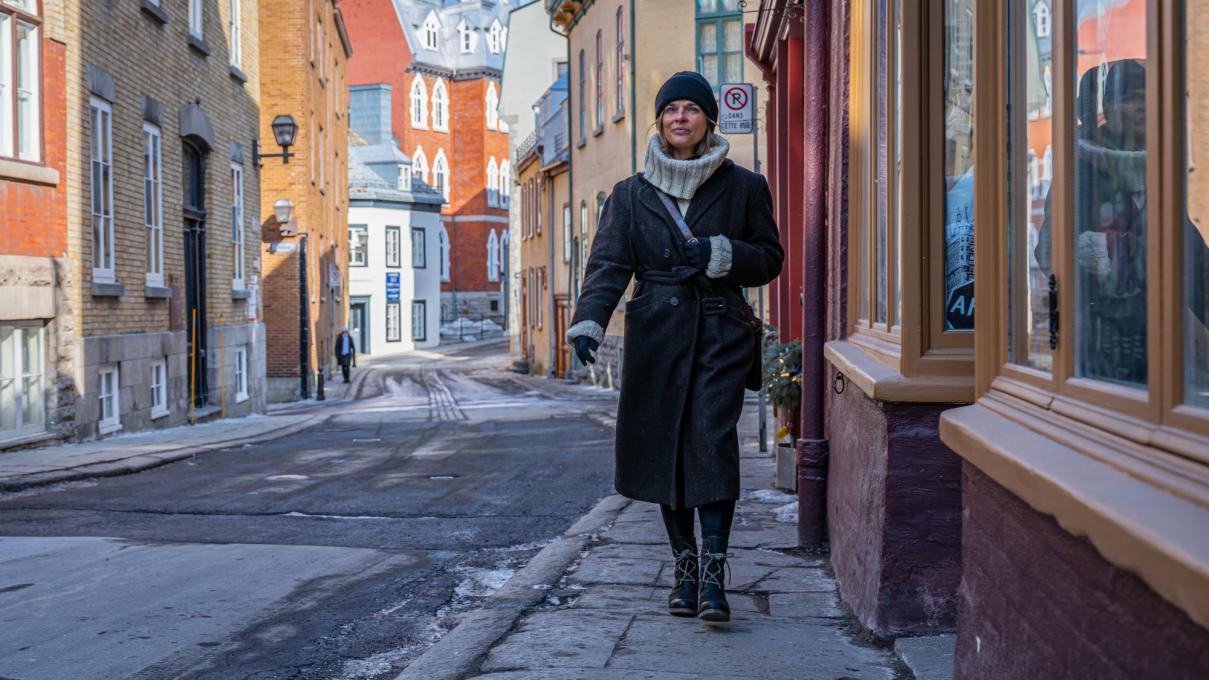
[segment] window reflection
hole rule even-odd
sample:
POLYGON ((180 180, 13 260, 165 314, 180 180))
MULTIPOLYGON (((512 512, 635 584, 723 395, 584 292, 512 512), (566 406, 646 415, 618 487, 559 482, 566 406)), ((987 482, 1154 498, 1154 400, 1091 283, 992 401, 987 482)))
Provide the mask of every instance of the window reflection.
MULTIPOLYGON (((1183 352, 1184 402, 1209 409, 1209 275, 1209 176, 1205 175, 1209 168, 1198 167, 1209 155, 1209 108, 1203 105, 1209 92, 1209 61, 1205 56, 1209 41, 1203 31, 1198 33, 1189 26, 1186 41, 1187 81, 1185 85, 1186 152, 1185 175, 1187 218, 1183 224, 1183 352)), ((1186 2, 1186 17, 1198 16, 1209 2, 1186 2)))
POLYGON ((944 22, 944 115, 945 137, 944 159, 945 215, 944 250, 945 326, 946 330, 966 330, 974 327, 974 256, 973 75, 973 0, 946 0, 944 22))
POLYGON ((1074 125, 1074 200, 1073 231, 1075 303, 1075 375, 1140 386, 1147 383, 1147 356, 1146 253, 1147 243, 1146 68, 1145 64, 1146 6, 1145 0, 1080 0, 1076 5, 1077 89, 1074 125))

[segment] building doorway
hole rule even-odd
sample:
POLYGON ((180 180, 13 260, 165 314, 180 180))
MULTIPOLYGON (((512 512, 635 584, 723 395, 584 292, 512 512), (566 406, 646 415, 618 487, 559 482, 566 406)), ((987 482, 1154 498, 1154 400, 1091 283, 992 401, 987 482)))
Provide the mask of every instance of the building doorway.
POLYGON ((349 318, 349 330, 359 353, 371 354, 370 332, 369 297, 354 297, 350 299, 349 318))
POLYGON ((193 406, 202 407, 207 404, 208 387, 207 382, 207 352, 208 342, 206 306, 206 222, 205 199, 205 157, 201 149, 186 141, 183 146, 183 191, 186 322, 189 374, 193 406))

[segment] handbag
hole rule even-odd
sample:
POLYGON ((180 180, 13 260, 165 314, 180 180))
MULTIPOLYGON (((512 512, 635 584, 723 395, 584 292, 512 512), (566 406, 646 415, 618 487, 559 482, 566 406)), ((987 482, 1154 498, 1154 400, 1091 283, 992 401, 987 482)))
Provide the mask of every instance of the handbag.
MULTIPOLYGON (((757 317, 749 303, 741 297, 740 312, 749 326, 753 336, 753 348, 751 362, 744 380, 744 387, 753 391, 761 390, 763 382, 763 359, 762 355, 763 345, 764 325, 757 317)), ((656 188, 655 190, 669 215, 673 220, 684 239, 686 243, 695 243, 698 239, 690 230, 679 210, 667 194, 656 188)))

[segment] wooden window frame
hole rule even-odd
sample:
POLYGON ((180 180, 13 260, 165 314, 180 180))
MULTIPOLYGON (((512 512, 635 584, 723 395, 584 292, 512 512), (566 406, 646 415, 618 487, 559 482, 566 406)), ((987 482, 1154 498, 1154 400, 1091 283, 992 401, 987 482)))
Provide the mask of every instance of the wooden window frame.
POLYGON ((8 156, 0 155, 0 161, 18 163, 23 165, 46 166, 45 113, 45 88, 44 55, 43 44, 45 40, 44 13, 43 0, 35 0, 35 15, 11 5, 0 5, 0 11, 10 16, 9 55, 12 61, 9 76, 12 91, 9 114, 11 118, 12 134, 12 154, 8 156), (37 87, 36 98, 36 114, 37 141, 34 159, 22 158, 20 132, 18 125, 18 115, 19 99, 17 93, 19 75, 17 69, 17 28, 20 21, 34 26, 37 33, 35 82, 37 87))
POLYGON ((832 363, 871 395, 887 396, 879 382, 891 388, 893 399, 911 401, 969 402, 974 398, 974 331, 944 329, 944 228, 945 212, 943 174, 945 131, 943 114, 944 0, 921 2, 898 1, 902 14, 902 111, 901 170, 887 170, 884 189, 878 175, 883 151, 886 165, 893 165, 897 140, 894 68, 897 35, 887 15, 884 39, 877 34, 880 11, 893 8, 897 0, 859 0, 853 3, 851 42, 850 103, 847 339, 829 343, 826 353, 832 363), (875 240, 879 201, 886 200, 886 321, 877 320, 877 250, 875 240), (886 101, 884 120, 880 107, 886 101))
POLYGON ((393 343, 402 341, 401 314, 401 301, 387 301, 385 304, 385 321, 384 325, 385 335, 385 341, 393 343), (394 317, 397 321, 393 329, 391 325, 392 311, 396 314, 394 317))
MULTIPOLYGON (((1076 319, 1073 181, 1056 181, 1051 185, 1052 269, 1057 276, 1059 324, 1052 372, 1009 363, 1009 285, 1023 285, 1010 279, 1006 243, 1011 234, 1007 179, 1012 161, 1016 177, 1027 160, 1006 155, 1011 122, 1004 103, 1011 61, 1024 61, 1009 54, 1005 21, 1031 21, 1031 12, 1017 8, 1008 20, 1009 0, 989 0, 976 23, 975 65, 980 91, 989 94, 976 99, 976 239, 982 246, 976 254, 981 305, 976 308, 977 403, 945 413, 940 422, 941 439, 962 457, 1037 510, 1054 516, 1064 529, 1091 542, 1107 561, 1131 572, 1201 625, 1209 625, 1209 601, 1202 596, 1209 586, 1209 541, 1202 530, 1209 518, 1209 410, 1183 404, 1182 368, 1183 334, 1182 228, 1185 208, 1184 30, 1186 8, 1180 3, 1152 0, 1146 2, 1147 212, 1147 385, 1137 389, 1075 376, 1076 319)), ((1075 2, 1058 0, 1052 13, 1053 63, 1054 178, 1074 177, 1075 2)))
POLYGON ((427 300, 412 300, 411 309, 411 313, 412 329, 411 338, 413 342, 427 342, 427 300), (417 334, 416 318, 416 311, 418 307, 421 311, 419 318, 422 321, 419 327, 421 332, 417 334))
POLYGON ((163 242, 164 230, 162 188, 163 183, 162 148, 162 131, 159 126, 149 122, 143 122, 144 146, 144 190, 143 194, 144 208, 144 225, 147 232, 148 265, 144 280, 147 287, 161 287, 165 285, 163 258, 163 242), (152 218, 149 223, 146 218, 148 212, 152 212, 152 218), (148 150, 148 141, 154 141, 153 145, 148 150), (150 159, 152 168, 146 167, 150 159))
POLYGON ((350 255, 348 265, 351 268, 366 268, 370 266, 369 229, 368 224, 350 224, 348 228, 350 235, 350 255), (352 232, 359 231, 363 235, 363 239, 360 250, 362 258, 362 262, 354 262, 353 258, 357 251, 353 246, 352 232))

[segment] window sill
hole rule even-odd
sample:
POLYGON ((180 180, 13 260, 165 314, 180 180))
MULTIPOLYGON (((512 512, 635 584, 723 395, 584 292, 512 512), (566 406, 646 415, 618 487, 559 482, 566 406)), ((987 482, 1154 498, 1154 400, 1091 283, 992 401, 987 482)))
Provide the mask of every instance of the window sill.
POLYGON ((56 440, 59 436, 54 433, 46 431, 39 426, 39 429, 32 431, 27 430, 5 433, 10 438, 0 438, 0 452, 10 448, 22 447, 49 442, 56 440))
POLYGON ((581 138, 577 141, 576 146, 576 148, 583 148, 586 144, 586 138, 581 138))
POLYGON ((597 137, 604 133, 604 126, 600 125, 593 130, 593 137, 597 137))
POLYGON ((101 422, 98 427, 98 433, 102 435, 114 433, 121 430, 122 426, 120 422, 112 423, 107 423, 101 422))
POLYGON ((147 285, 145 288, 145 298, 152 299, 170 299, 172 295, 172 291, 170 287, 151 285, 147 285))
POLYGON ((238 66, 233 65, 229 65, 228 72, 230 77, 238 82, 242 85, 247 83, 248 77, 238 66))
POLYGON ((238 288, 233 288, 231 292, 231 298, 234 300, 245 300, 249 299, 251 294, 250 290, 240 287, 238 288))
POLYGON ((244 393, 245 394, 235 394, 235 403, 242 403, 246 401, 250 398, 248 394, 244 393))
POLYGON ((975 404, 945 412, 940 421, 941 440, 959 455, 1041 513, 1053 515, 1066 532, 1087 538, 1106 560, 1137 575, 1159 594, 1203 626, 1209 626, 1209 557, 1209 485, 1209 471, 1156 449, 1143 447, 1037 408, 1032 404, 993 389, 975 404))
POLYGON ((152 420, 157 420, 170 415, 170 411, 166 409, 153 409, 150 416, 152 420))
POLYGON ((974 401, 975 389, 973 376, 905 376, 881 362, 856 345, 846 340, 839 340, 825 343, 824 356, 845 378, 873 400, 887 402, 912 403, 941 403, 968 404, 974 401))
POLYGON ((58 185, 60 181, 60 175, 58 171, 49 167, 28 162, 0 159, 0 179, 12 180, 34 184, 39 184, 53 187, 58 185))
POLYGON ((122 297, 125 293, 125 288, 123 284, 116 282, 101 282, 93 281, 91 285, 91 295, 95 297, 122 297))
POLYGON ((612 123, 616 123, 623 120, 625 117, 625 111, 617 111, 612 118, 612 123))
POLYGON ((162 26, 168 22, 168 17, 162 8, 146 0, 141 0, 140 8, 142 12, 162 26))
POLYGON ((188 37, 188 46, 202 56, 208 58, 212 53, 212 51, 204 41, 196 36, 190 34, 188 37))

